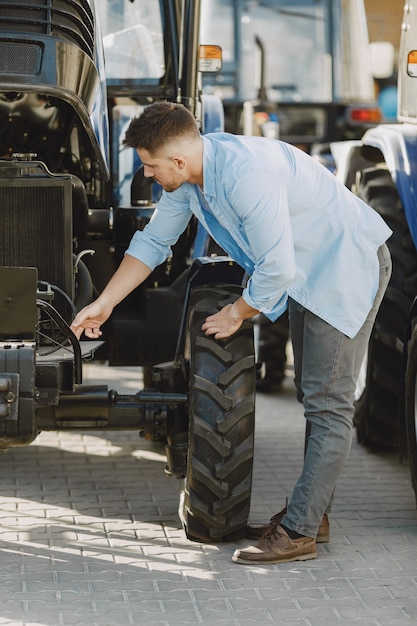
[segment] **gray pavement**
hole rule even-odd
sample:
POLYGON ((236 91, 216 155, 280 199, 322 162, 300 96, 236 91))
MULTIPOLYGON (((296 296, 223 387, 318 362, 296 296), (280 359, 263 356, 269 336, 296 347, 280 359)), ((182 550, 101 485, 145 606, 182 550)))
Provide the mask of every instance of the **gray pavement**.
MULTIPOLYGON (((231 557, 237 544, 202 544, 186 541, 177 516, 180 481, 164 476, 165 460, 162 447, 142 441, 134 432, 91 433, 42 433, 32 446, 12 450, 0 457, 0 625, 51 626, 78 624, 92 626, 211 624, 237 626, 272 624, 305 626, 328 625, 396 626, 417 623, 417 520, 415 500, 406 463, 401 465, 395 453, 371 453, 354 442, 350 458, 339 484, 331 517, 331 542, 318 545, 317 560, 261 567, 232 564, 231 557)), ((252 521, 263 521, 279 510, 290 493, 302 459, 304 421, 290 378, 279 396, 258 395, 252 521)), ((87 377, 116 381, 108 386, 133 392, 142 386, 135 368, 111 369, 90 364, 87 377)))

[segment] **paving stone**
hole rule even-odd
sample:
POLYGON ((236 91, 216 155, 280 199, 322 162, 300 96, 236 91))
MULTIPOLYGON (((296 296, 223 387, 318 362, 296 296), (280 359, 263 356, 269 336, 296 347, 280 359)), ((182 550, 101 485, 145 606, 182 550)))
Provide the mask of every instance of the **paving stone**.
MULTIPOLYGON (((0 574, 0 626, 130 626, 183 626, 187 624, 238 626, 277 624, 288 626, 407 626, 417 623, 417 520, 415 499, 407 466, 399 462, 397 453, 372 453, 353 442, 351 455, 339 482, 331 518, 331 542, 318 545, 318 560, 269 566, 240 566, 230 560, 235 548, 250 544, 246 539, 232 544, 203 544, 187 541, 177 515, 181 481, 164 476, 164 450, 140 439, 135 432, 63 433, 43 432, 29 448, 15 448, 0 457, 0 547, 2 563, 0 574)), ((281 394, 258 396, 251 520, 264 522, 281 508, 290 494, 301 465, 303 453, 304 419, 290 380, 281 394)), ((135 384, 140 376, 136 368, 111 369, 112 375, 121 377, 108 387, 117 389, 119 384, 135 384)), ((93 373, 110 370, 93 365, 93 373)))

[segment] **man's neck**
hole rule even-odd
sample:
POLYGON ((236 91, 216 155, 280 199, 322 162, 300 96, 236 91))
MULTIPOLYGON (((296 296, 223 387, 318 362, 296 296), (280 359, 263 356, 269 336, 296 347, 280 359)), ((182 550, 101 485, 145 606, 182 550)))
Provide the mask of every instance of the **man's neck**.
POLYGON ((193 149, 190 155, 188 156, 189 174, 188 182, 199 185, 202 190, 204 184, 203 167, 203 144, 202 140, 193 144, 193 149))

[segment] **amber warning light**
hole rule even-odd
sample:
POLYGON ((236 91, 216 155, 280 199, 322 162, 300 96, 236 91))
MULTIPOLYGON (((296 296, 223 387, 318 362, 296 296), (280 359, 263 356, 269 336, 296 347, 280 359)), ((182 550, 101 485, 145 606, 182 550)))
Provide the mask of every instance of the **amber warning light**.
POLYGON ((382 115, 380 107, 365 107, 350 107, 347 112, 348 121, 352 124, 359 124, 372 125, 380 123, 382 120, 382 115))
POLYGON ((198 68, 200 72, 217 72, 221 70, 222 66, 222 48, 217 45, 200 45, 199 49, 198 68))
POLYGON ((417 77, 417 52, 416 50, 412 50, 408 53, 407 64, 407 72, 409 76, 413 77, 417 77))

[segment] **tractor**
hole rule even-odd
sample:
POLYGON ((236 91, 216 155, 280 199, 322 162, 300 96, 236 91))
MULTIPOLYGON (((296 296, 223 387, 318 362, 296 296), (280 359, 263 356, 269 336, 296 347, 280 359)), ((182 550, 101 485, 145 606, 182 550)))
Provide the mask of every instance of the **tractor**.
POLYGON ((166 472, 184 482, 178 511, 189 540, 215 542, 243 538, 249 512, 253 460, 256 365, 252 323, 248 322, 235 335, 221 342, 205 336, 201 329, 205 317, 240 296, 246 277, 243 270, 227 256, 213 254, 207 233, 192 220, 164 264, 155 269, 147 281, 120 304, 104 327, 103 341, 78 340, 69 328, 76 313, 98 295, 119 266, 134 231, 145 228, 154 210, 161 190, 145 178, 137 154, 122 143, 128 123, 148 104, 159 100, 183 103, 194 115, 202 133, 224 130, 223 106, 218 96, 202 94, 202 72, 220 70, 221 48, 199 43, 201 13, 200 0, 0 0, 0 449, 29 445, 44 431, 136 430, 144 439, 165 443, 167 459, 166 472), (145 386, 132 395, 123 395, 105 385, 82 384, 85 359, 105 361, 111 366, 126 365, 143 367, 145 386))

